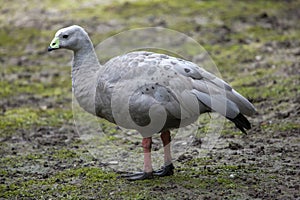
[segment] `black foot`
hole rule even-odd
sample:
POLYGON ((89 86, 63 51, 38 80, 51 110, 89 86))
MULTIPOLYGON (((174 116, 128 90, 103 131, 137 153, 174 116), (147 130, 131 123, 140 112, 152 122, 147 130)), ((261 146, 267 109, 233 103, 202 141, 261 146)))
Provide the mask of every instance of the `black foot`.
POLYGON ((154 176, 158 176, 162 177, 166 176, 170 176, 174 174, 174 168, 175 168, 173 164, 172 163, 168 165, 163 167, 162 169, 155 171, 153 173, 154 176))
POLYGON ((119 176, 122 178, 125 178, 130 181, 143 180, 149 179, 153 179, 153 173, 151 172, 137 172, 139 173, 129 174, 119 176))

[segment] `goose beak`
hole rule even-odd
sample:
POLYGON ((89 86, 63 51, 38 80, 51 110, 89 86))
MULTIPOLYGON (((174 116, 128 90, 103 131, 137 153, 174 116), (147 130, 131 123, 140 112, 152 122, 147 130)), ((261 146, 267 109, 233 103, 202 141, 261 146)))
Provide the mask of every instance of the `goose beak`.
POLYGON ((51 42, 48 48, 48 52, 49 51, 55 50, 60 48, 59 43, 59 38, 57 37, 55 37, 51 42))

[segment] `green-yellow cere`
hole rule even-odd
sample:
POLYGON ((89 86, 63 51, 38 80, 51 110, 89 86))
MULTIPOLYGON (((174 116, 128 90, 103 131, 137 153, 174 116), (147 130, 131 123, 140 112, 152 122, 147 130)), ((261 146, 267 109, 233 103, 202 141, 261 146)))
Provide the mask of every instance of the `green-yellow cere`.
POLYGON ((59 48, 59 38, 57 37, 53 37, 55 38, 51 41, 50 46, 52 49, 56 49, 59 48))

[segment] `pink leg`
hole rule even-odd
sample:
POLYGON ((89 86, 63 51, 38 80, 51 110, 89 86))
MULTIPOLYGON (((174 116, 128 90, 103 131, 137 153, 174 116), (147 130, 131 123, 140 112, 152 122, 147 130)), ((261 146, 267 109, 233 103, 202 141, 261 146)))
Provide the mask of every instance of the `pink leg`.
POLYGON ((146 138, 143 138, 142 143, 142 144, 144 151, 144 172, 148 173, 153 171, 152 166, 151 158, 151 154, 152 138, 150 137, 146 138))
POLYGON ((164 165, 167 166, 171 164, 172 163, 171 150, 170 145, 171 147, 171 138, 170 131, 168 130, 161 133, 161 138, 163 143, 164 149, 164 165))
POLYGON ((130 181, 143 180, 148 179, 152 179, 153 177, 153 172, 151 160, 151 152, 152 138, 150 137, 146 138, 143 138, 142 142, 142 146, 144 150, 144 171, 142 172, 131 174, 124 175, 123 177, 130 181))

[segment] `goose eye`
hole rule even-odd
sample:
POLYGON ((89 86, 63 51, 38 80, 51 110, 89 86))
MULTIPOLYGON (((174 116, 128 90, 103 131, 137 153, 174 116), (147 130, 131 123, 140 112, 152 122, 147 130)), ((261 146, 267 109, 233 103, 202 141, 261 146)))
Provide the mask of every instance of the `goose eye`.
POLYGON ((68 35, 63 35, 63 38, 68 38, 68 35))

